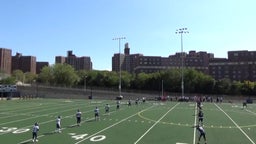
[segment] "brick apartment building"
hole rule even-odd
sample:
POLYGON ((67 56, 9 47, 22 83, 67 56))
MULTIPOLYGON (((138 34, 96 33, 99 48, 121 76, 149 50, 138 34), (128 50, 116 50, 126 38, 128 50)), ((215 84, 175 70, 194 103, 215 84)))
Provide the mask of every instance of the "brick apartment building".
POLYGON ((61 56, 56 56, 55 59, 55 63, 66 63, 74 67, 75 70, 92 70, 92 63, 90 57, 82 56, 84 57, 78 57, 75 55, 74 55, 72 51, 67 51, 67 57, 61 56))
POLYGON ((11 70, 12 56, 12 50, 4 48, 0 48, 0 68, 1 74, 2 72, 7 74, 11 74, 11 70))
POLYGON ((17 52, 15 56, 12 56, 12 62, 11 67, 12 65, 12 71, 16 70, 20 70, 24 72, 24 73, 29 72, 33 74, 36 74, 36 57, 32 56, 22 56, 22 54, 17 52))
POLYGON ((249 51, 245 50, 243 51, 229 51, 228 54, 228 58, 219 58, 211 59, 209 65, 209 67, 210 75, 214 78, 218 80, 218 79, 222 79, 226 78, 235 81, 242 81, 247 80, 252 81, 256 81, 256 51, 249 51))
POLYGON ((115 71, 119 71, 119 56, 121 56, 121 68, 123 71, 127 71, 131 73, 140 73, 142 72, 147 73, 151 73, 156 72, 167 69, 179 68, 181 67, 181 63, 182 55, 184 58, 184 67, 189 68, 193 68, 197 70, 201 71, 207 74, 209 73, 208 67, 209 63, 209 59, 214 58, 214 55, 210 53, 202 52, 190 51, 188 54, 184 52, 185 53, 177 53, 174 55, 170 55, 169 57, 153 56, 145 56, 141 54, 130 54, 130 49, 128 45, 126 42, 124 50, 124 54, 115 54, 112 58, 112 70, 115 71))
POLYGON ((130 54, 130 49, 127 42, 124 49, 124 54, 115 54, 112 58, 112 71, 119 71, 119 61, 121 61, 121 70, 136 74, 144 72, 145 73, 150 73, 157 72, 163 70, 177 68, 181 68, 182 64, 181 61, 183 56, 184 64, 183 62, 185 68, 192 68, 194 69, 210 75, 215 79, 218 80, 225 78, 229 79, 233 81, 243 81, 245 80, 256 81, 256 51, 246 51, 248 50, 240 51, 228 51, 228 58, 214 58, 214 54, 210 53, 204 52, 189 51, 189 53, 177 53, 168 57, 154 56, 144 56, 141 54, 130 54))

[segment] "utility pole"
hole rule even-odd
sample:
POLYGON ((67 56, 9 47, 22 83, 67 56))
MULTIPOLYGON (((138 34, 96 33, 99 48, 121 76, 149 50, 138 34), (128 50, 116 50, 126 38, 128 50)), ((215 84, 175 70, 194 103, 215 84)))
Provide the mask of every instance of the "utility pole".
POLYGON ((122 86, 121 81, 121 56, 120 45, 120 41, 127 38, 123 37, 118 37, 116 38, 111 39, 114 40, 118 40, 119 48, 119 96, 121 96, 121 87, 122 89, 121 84, 122 86))
POLYGON ((183 34, 189 33, 190 32, 186 29, 188 28, 179 28, 181 29, 177 29, 175 33, 178 34, 180 34, 181 38, 181 85, 182 95, 182 99, 184 96, 184 60, 183 45, 183 34))

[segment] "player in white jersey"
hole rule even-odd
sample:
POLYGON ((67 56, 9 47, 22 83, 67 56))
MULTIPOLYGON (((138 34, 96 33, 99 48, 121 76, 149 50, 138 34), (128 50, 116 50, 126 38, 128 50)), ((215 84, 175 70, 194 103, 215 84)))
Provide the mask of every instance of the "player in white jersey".
POLYGON ((206 138, 206 134, 204 128, 201 126, 198 125, 196 126, 195 127, 199 133, 198 142, 198 144, 200 143, 200 140, 202 136, 204 139, 205 144, 207 144, 206 138))
POLYGON ((56 120, 56 131, 54 132, 58 132, 61 133, 61 117, 59 115, 56 120))
POLYGON ((105 106, 105 113, 109 115, 110 106, 111 105, 107 104, 105 106))
POLYGON ((120 107, 120 101, 118 101, 120 100, 116 101, 117 106, 116 109, 119 109, 120 107))
POLYGON ((33 142, 37 142, 38 141, 37 137, 39 129, 39 127, 38 123, 35 123, 32 129, 32 140, 33 142))
POLYGON ((98 120, 99 120, 99 108, 97 106, 94 111, 95 115, 95 121, 98 120))
POLYGON ((78 126, 80 126, 81 121, 81 117, 82 113, 78 108, 76 115, 77 123, 78 126))
POLYGON ((198 117, 198 123, 202 125, 203 125, 204 114, 202 110, 199 110, 198 117))

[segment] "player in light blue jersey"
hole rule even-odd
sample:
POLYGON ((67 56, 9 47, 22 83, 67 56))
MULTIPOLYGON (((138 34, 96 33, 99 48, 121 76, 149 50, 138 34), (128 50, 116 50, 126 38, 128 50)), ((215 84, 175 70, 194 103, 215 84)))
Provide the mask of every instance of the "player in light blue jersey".
POLYGON ((197 144, 201 143, 200 142, 201 137, 205 138, 204 139, 205 144, 207 144, 206 138, 206 134, 204 128, 201 126, 198 125, 196 126, 195 127, 199 133, 198 142, 197 144))
POLYGON ((61 133, 61 117, 59 115, 56 120, 56 131, 55 132, 61 133))
POLYGON ((76 115, 77 122, 77 126, 80 126, 82 113, 78 108, 76 115))
POLYGON ((32 140, 33 142, 37 142, 38 141, 37 137, 38 135, 39 127, 38 123, 35 123, 32 129, 32 140))
POLYGON ((111 105, 107 104, 105 106, 105 113, 109 115, 110 106, 111 105))
POLYGON ((119 109, 120 107, 120 101, 118 101, 120 100, 116 101, 117 106, 116 109, 119 109))
POLYGON ((94 111, 95 117, 95 121, 98 120, 99 120, 99 108, 97 106, 94 111))
POLYGON ((203 125, 203 121, 204 115, 202 110, 199 110, 198 116, 198 120, 199 124, 203 125))

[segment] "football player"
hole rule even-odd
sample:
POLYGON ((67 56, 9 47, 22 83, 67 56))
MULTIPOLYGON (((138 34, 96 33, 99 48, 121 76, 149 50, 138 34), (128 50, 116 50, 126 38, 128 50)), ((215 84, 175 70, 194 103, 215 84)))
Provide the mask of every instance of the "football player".
POLYGON ((59 115, 56 120, 56 131, 55 132, 61 133, 61 117, 59 115))
POLYGON ((97 106, 94 111, 95 115, 95 121, 98 120, 99 120, 99 108, 97 106))
POLYGON ((35 123, 32 129, 32 140, 33 142, 37 142, 38 141, 37 137, 39 129, 39 127, 38 123, 35 123))
POLYGON ((78 109, 76 114, 77 126, 80 126, 81 120, 82 112, 78 109))

